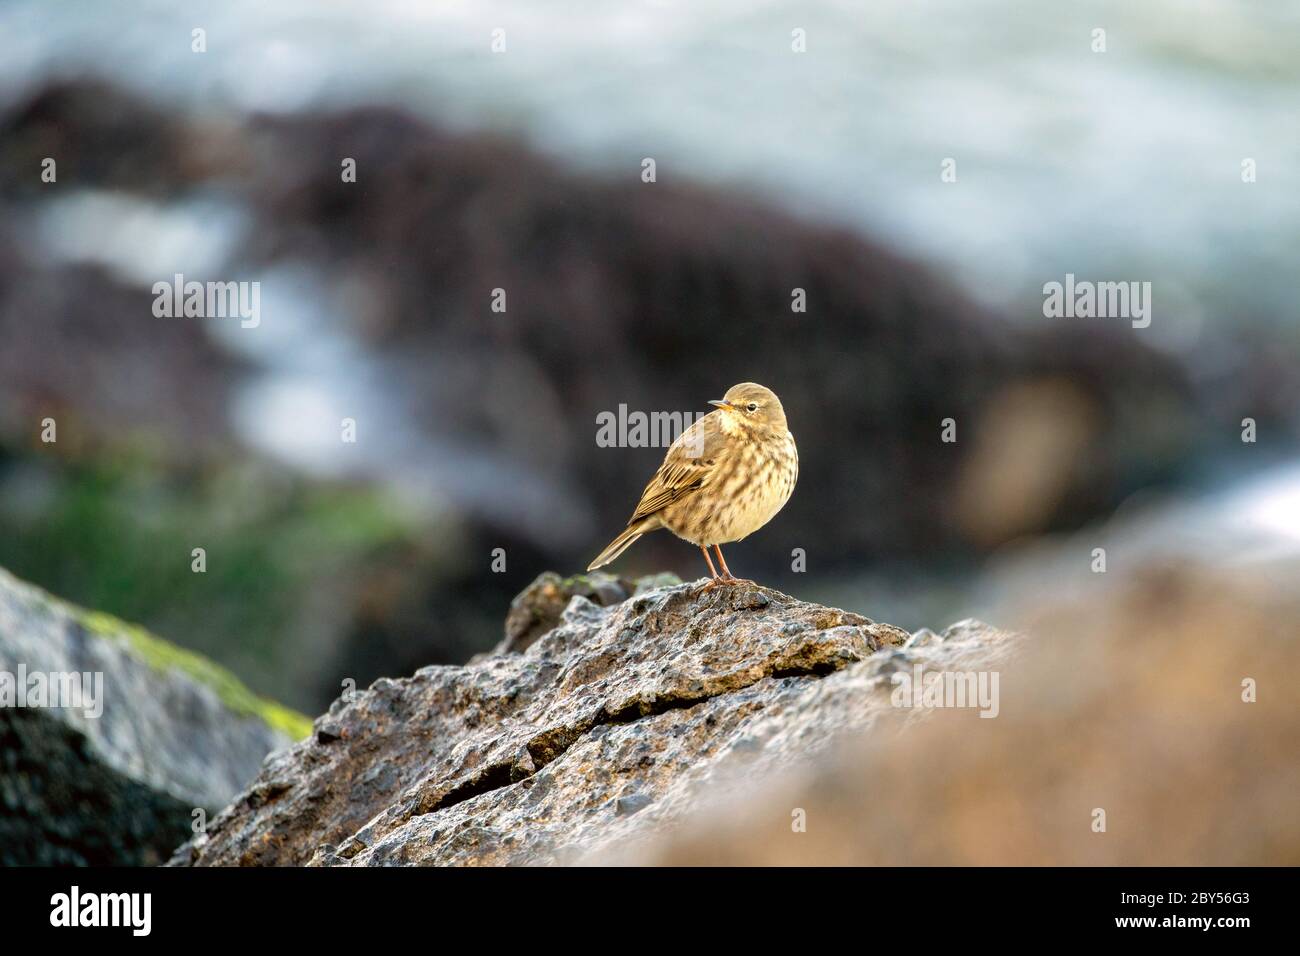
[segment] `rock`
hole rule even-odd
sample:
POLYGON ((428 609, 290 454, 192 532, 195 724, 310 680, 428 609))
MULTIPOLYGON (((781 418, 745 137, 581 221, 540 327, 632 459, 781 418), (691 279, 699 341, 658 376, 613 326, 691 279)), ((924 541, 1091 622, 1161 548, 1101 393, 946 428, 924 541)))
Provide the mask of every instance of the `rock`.
MULTIPOLYGON (((672 828, 598 846, 580 862, 599 865, 710 866, 1295 866, 1300 860, 1297 747, 1300 736, 1300 594, 1295 590, 1296 566, 1256 561, 1233 569, 1217 562, 1196 567, 1189 553, 1174 564, 1125 566, 1129 573, 1104 575, 1106 593, 1066 598, 1059 579, 1039 593, 1041 607, 1022 621, 1027 638, 1000 660, 981 625, 966 621, 909 647, 944 648, 947 666, 998 672, 1000 708, 996 719, 982 719, 969 709, 937 709, 918 721, 907 709, 889 713, 866 733, 843 733, 825 750, 802 761, 792 746, 766 747, 790 761, 772 760, 714 780, 702 800, 674 819, 672 828)), ((825 688, 873 665, 868 660, 819 682, 825 688)), ((801 718, 774 711, 765 720, 794 731, 801 718)))
MULTIPOLYGON (((556 863, 659 829, 689 811, 710 788, 739 769, 781 766, 818 752, 841 732, 865 728, 891 707, 887 674, 913 660, 994 661, 1014 643, 1009 636, 976 624, 918 651, 905 649, 909 633, 852 613, 808 603, 764 587, 745 584, 702 589, 698 583, 649 587, 608 608, 574 592, 556 624, 520 654, 504 651, 464 667, 426 667, 407 679, 381 680, 349 702, 337 701, 317 723, 317 736, 269 759, 255 783, 171 860, 176 865, 348 865, 556 863), (328 724, 331 743, 322 743, 320 729, 328 724)), ((544 575, 515 604, 523 635, 553 617, 567 590, 601 588, 544 575)))
POLYGON ((87 612, 60 601, 0 569, 0 805, 0 865, 118 865, 159 863, 192 832, 195 809, 214 814, 254 777, 266 753, 307 735, 310 725, 302 716, 251 695, 233 676, 209 662, 105 614, 87 612), (37 681, 75 673, 91 675, 81 707, 19 706, 18 684, 34 688, 37 681))
POLYGON ((615 813, 620 816, 631 816, 652 803, 652 799, 644 794, 632 794, 615 799, 615 813))
POLYGON ((597 606, 604 607, 619 603, 633 595, 652 588, 680 583, 680 579, 671 574, 649 576, 633 581, 602 572, 583 574, 564 579, 554 572, 543 573, 512 601, 505 623, 505 639, 495 648, 493 653, 521 652, 560 623, 563 614, 574 596, 580 596, 597 606))

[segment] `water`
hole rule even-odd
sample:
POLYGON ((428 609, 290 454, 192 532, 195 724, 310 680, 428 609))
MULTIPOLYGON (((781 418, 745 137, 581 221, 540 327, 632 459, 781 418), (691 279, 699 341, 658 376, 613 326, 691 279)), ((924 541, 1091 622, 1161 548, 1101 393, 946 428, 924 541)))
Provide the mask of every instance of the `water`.
POLYGON ((398 102, 452 126, 516 131, 571 165, 635 177, 642 156, 655 156, 661 176, 738 184, 805 215, 843 222, 933 262, 970 293, 1025 321, 1036 316, 1043 283, 1072 272, 1083 278, 1147 280, 1156 283, 1157 320, 1147 340, 1195 358, 1207 328, 1249 322, 1272 327, 1299 350, 1291 268, 1300 245, 1300 4, 1273 0, 1105 0, 1085 5, 949 0, 644 2, 640 3, 381 0, 358 4, 312 0, 133 3, 130 11, 94 0, 13 0, 0 9, 0 90, 11 99, 52 75, 91 71, 193 111, 335 109, 362 102, 398 102), (1247 156, 1258 163, 1258 182, 1242 184, 1240 165, 1247 156), (192 28, 206 29, 208 53, 190 52, 192 28), (940 162, 957 160, 957 183, 940 183, 940 162), (806 30, 807 53, 791 52, 791 30, 806 30), (1092 30, 1106 29, 1107 52, 1092 52, 1092 30), (495 28, 505 29, 506 53, 490 52, 495 28))

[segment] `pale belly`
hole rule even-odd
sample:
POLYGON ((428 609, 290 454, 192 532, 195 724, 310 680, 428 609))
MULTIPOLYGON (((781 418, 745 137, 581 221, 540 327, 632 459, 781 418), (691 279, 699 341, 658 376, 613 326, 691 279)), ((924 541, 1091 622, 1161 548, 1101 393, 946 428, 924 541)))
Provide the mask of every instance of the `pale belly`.
POLYGON ((787 460, 769 461, 750 476, 736 475, 717 488, 705 487, 698 496, 667 507, 661 514, 661 520, 672 533, 694 544, 704 546, 740 541, 768 523, 791 497, 797 477, 797 462, 792 468, 787 460))

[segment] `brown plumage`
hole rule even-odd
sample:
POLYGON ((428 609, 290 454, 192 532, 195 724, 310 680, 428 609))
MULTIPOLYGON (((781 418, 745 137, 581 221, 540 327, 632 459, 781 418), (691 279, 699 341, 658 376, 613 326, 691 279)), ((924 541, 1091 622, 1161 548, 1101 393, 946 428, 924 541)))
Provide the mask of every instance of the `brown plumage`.
POLYGON ((742 383, 728 390, 723 399, 710 402, 718 408, 694 423, 673 442, 656 474, 648 484, 625 530, 613 540, 588 567, 588 572, 608 564, 644 534, 662 527, 702 549, 713 581, 734 581, 718 546, 741 540, 767 523, 789 499, 799 474, 797 450, 778 397, 767 388, 753 383, 742 383), (708 550, 714 548, 723 572, 718 575, 708 550))

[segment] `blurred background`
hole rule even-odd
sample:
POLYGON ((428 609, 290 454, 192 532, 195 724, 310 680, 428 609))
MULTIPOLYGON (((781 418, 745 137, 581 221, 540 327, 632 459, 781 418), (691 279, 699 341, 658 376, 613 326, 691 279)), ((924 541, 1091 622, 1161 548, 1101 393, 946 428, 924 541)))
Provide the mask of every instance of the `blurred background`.
MULTIPOLYGON (((576 574, 622 526, 663 449, 597 447, 596 415, 619 409, 698 413, 736 381, 762 381, 781 395, 802 456, 799 489, 772 525, 727 552, 736 573, 912 629, 978 614, 1002 626, 1163 563, 1231 568, 1290 589, 1300 556, 1300 334, 1293 271, 1300 244, 1300 6, 1258 0, 1040 5, 901 0, 878 2, 423 3, 412 0, 174 3, 7 0, 0 16, 0 565, 72 601, 119 615, 226 664, 255 689, 314 715, 352 678, 360 685, 431 663, 459 663, 499 641, 509 599, 544 569, 576 574), (1081 279, 1152 283, 1153 321, 1043 318, 1043 283, 1081 279), (261 282, 261 320, 154 317, 152 285, 179 273, 192 280, 261 282), (357 442, 340 441, 341 419, 356 419, 357 442), (207 573, 190 571, 194 547, 207 550, 207 573), (44 418, 57 420, 58 442, 40 441, 44 418), (44 158, 57 160, 57 183, 41 181, 44 158), (507 290, 507 312, 491 310, 494 288, 507 290), (793 289, 806 290, 807 312, 791 311, 793 289), (343 159, 356 159, 356 183, 341 180, 343 159), (1258 441, 1242 442, 1242 419, 1254 419, 1258 441), (645 157, 656 160, 657 182, 641 181, 645 157)), ((703 575, 699 552, 665 534, 642 539, 611 570, 703 575)))

